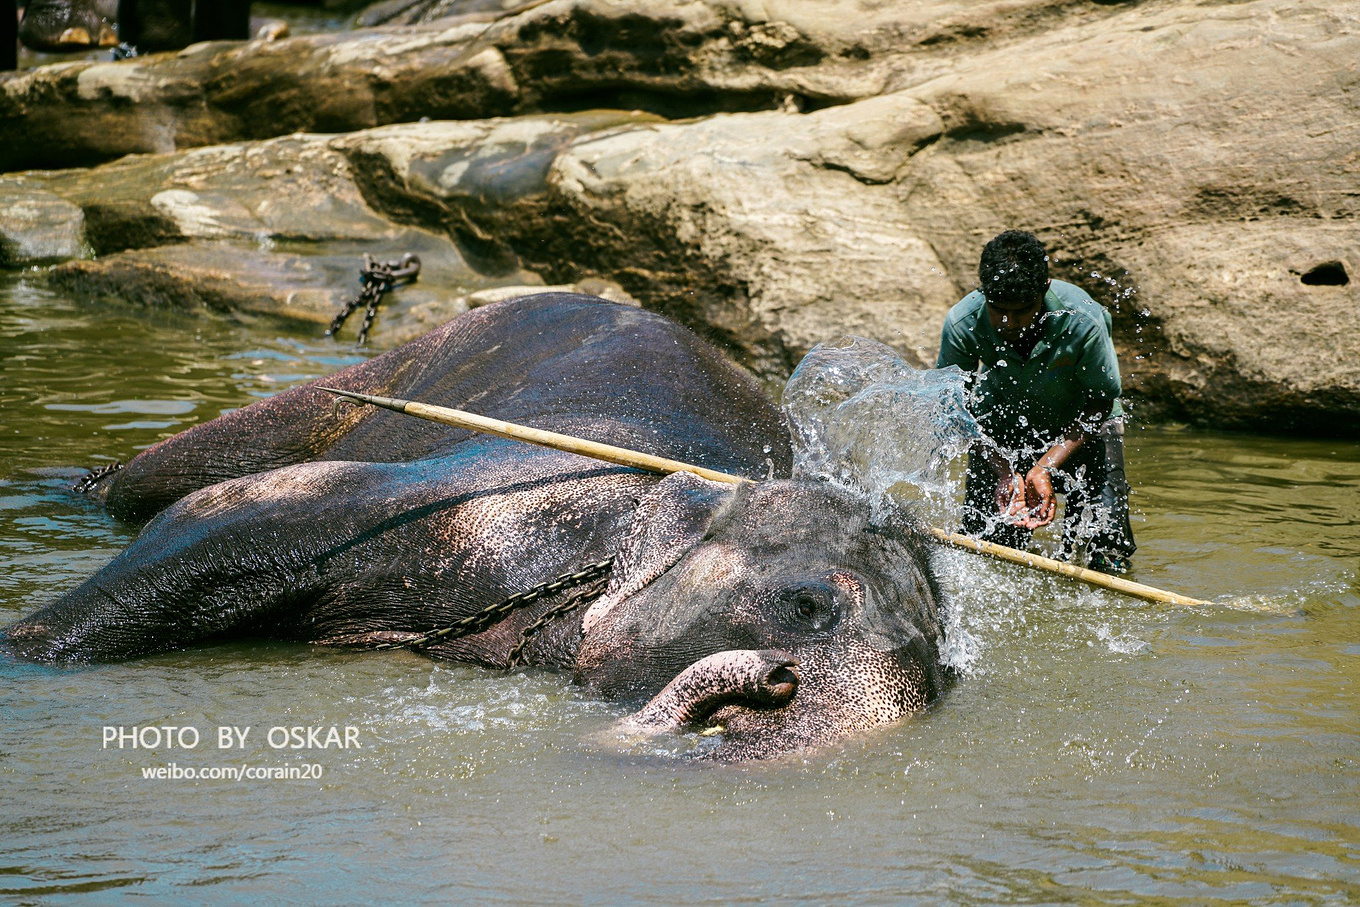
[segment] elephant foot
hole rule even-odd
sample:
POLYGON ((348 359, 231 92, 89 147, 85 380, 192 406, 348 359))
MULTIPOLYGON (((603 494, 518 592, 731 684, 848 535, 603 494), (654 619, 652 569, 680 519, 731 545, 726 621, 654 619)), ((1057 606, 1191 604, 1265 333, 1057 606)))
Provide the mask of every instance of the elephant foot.
POLYGON ((752 708, 769 709, 782 707, 794 698, 800 679, 797 671, 798 661, 785 651, 769 650, 734 650, 715 653, 693 664, 674 679, 642 709, 616 723, 614 731, 626 735, 656 735, 703 722, 724 706, 735 705, 752 708))
POLYGON ((96 46, 101 47, 113 47, 118 45, 119 41, 116 33, 109 25, 103 24, 99 29, 97 39, 85 28, 77 26, 65 29, 58 37, 56 41, 59 50, 67 50, 88 49, 96 46))
POLYGON ((108 47, 116 47, 119 43, 118 34, 108 22, 101 22, 97 26, 75 25, 66 26, 59 31, 43 29, 26 21, 21 27, 20 36, 25 45, 35 50, 43 52, 73 52, 108 47))

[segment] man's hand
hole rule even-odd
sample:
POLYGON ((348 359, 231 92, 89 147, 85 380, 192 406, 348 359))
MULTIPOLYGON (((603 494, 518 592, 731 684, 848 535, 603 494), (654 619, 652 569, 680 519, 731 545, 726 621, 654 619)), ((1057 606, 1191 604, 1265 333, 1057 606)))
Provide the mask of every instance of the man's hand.
POLYGON ((1007 468, 998 482, 996 493, 997 512, 1009 523, 1014 523, 1017 517, 1023 517, 1026 512, 1026 481, 1022 475, 1007 468))
POLYGON ((1051 523, 1056 511, 1056 501, 1048 468, 1036 465, 1026 476, 1007 469, 998 483, 996 494, 997 511, 1007 523, 1029 531, 1051 523))
POLYGON ((1050 524, 1056 512, 1056 500, 1052 484, 1050 470, 1046 465, 1036 465, 1024 477, 1024 500, 1022 517, 1014 523, 1028 531, 1050 524))

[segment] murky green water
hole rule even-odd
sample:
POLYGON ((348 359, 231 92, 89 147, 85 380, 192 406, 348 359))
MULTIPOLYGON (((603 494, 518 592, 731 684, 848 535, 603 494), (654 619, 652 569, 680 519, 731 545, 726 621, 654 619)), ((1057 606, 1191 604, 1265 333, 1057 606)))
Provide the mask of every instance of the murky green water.
MULTIPOLYGON (((583 900, 1033 903, 1155 900, 1160 903, 1350 903, 1360 893, 1360 445, 1164 430, 1134 430, 1128 445, 1140 548, 1135 579, 1230 604, 1194 611, 1147 605, 955 553, 943 556, 961 627, 977 647, 971 671, 931 714, 867 740, 773 765, 695 767, 660 754, 604 752, 587 741, 615 715, 548 674, 499 675, 386 652, 368 654, 267 644, 220 647, 108 666, 64 670, 0 659, 0 892, 23 902, 49 896, 331 902, 387 897, 578 903, 583 900), (197 748, 105 749, 103 727, 194 726, 197 748), (240 781, 143 778, 143 769, 290 766, 320 778, 240 781), (270 727, 357 727, 361 749, 272 749, 270 727), (251 727, 246 746, 217 749, 217 726, 251 727)), ((0 621, 8 622, 89 574, 131 538, 132 532, 64 489, 84 467, 129 454, 167 434, 358 359, 350 350, 284 325, 78 305, 6 278, 0 287, 0 621)))

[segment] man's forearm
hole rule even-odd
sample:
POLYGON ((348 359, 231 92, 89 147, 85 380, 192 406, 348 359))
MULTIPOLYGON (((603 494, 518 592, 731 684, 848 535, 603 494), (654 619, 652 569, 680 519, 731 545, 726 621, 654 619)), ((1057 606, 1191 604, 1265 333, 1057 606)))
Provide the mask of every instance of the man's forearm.
POLYGON ((1100 402, 1089 405, 1037 462, 1034 468, 1043 468, 1049 471, 1060 468, 1069 458, 1076 451, 1087 441, 1091 434, 1109 415, 1112 409, 1112 403, 1100 402))
POLYGON ((1040 468, 1050 471, 1060 468, 1072 454, 1084 444, 1088 436, 1086 431, 1076 426, 1068 430, 1057 442, 1053 444, 1035 464, 1035 468, 1040 468))

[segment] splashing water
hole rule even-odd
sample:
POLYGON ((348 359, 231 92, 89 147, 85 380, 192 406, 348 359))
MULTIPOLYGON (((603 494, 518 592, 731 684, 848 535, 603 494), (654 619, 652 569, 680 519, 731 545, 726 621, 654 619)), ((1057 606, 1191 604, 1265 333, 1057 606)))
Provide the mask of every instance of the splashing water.
MULTIPOLYGON (((961 516, 961 480, 950 468, 983 434, 966 407, 965 374, 956 367, 932 370, 914 369, 885 344, 854 336, 834 342, 819 344, 804 358, 783 390, 783 408, 790 427, 794 452, 794 477, 829 481, 867 498, 876 515, 907 503, 924 522, 952 529, 961 516)), ((979 660, 981 641, 965 628, 962 607, 948 608, 942 662, 966 674, 979 660)))
POLYGON ((876 511, 908 500, 919 517, 939 525, 954 525, 960 513, 958 480, 951 476, 951 466, 982 433, 965 406, 965 374, 956 367, 932 370, 914 369, 886 345, 860 337, 848 337, 836 342, 818 344, 802 361, 784 388, 783 405, 794 443, 794 477, 827 480, 865 495, 876 511))

